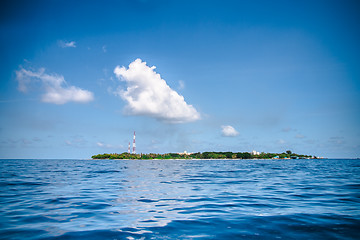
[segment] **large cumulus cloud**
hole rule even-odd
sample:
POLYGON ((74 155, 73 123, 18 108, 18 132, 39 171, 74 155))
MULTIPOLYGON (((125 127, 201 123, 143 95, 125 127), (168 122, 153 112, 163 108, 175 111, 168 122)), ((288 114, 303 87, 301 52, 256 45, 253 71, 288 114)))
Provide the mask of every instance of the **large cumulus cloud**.
POLYGON ((128 68, 117 66, 114 70, 115 75, 122 81, 126 82, 127 86, 126 90, 120 89, 116 92, 120 97, 127 102, 126 111, 128 114, 135 115, 143 115, 153 117, 157 119, 172 123, 181 123, 195 121, 200 119, 200 115, 194 107, 186 103, 183 96, 180 95, 168 86, 165 80, 161 78, 160 74, 155 72, 155 66, 149 67, 141 59, 137 59, 131 63, 128 68))

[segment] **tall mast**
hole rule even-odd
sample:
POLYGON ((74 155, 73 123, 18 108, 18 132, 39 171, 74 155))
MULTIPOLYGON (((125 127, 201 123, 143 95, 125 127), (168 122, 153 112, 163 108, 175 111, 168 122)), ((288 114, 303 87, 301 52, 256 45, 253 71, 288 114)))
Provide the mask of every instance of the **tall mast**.
POLYGON ((133 154, 136 154, 136 149, 135 136, 135 132, 134 130, 133 144, 133 154))
POLYGON ((130 153, 130 143, 129 141, 128 150, 129 155, 130 153))

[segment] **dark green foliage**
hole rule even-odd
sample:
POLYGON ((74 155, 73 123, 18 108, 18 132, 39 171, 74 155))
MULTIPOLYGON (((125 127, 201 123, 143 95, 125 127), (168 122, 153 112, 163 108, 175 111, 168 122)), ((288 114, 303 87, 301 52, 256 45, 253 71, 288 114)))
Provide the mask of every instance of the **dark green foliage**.
POLYGON ((238 153, 236 153, 236 158, 243 159, 250 159, 254 157, 249 153, 247 152, 241 152, 243 153, 240 152, 238 153))

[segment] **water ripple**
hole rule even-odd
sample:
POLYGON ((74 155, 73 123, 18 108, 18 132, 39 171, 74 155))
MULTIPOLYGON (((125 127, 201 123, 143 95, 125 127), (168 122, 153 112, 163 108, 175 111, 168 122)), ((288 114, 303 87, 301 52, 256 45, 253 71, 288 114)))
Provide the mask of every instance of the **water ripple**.
POLYGON ((0 239, 240 239, 360 239, 360 163, 356 160, 216 160, 166 160, 128 161, 104 160, 100 161, 86 160, 0 160, 0 239))

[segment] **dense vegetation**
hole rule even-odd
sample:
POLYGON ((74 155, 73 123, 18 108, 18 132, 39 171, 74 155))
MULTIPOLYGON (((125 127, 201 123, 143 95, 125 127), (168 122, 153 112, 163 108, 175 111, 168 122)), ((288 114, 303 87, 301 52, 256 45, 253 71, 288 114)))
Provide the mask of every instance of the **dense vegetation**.
POLYGON ((138 154, 120 153, 122 154, 115 153, 109 154, 105 153, 92 156, 93 159, 274 159, 272 158, 281 159, 288 159, 293 158, 291 159, 302 158, 316 158, 318 157, 307 155, 296 154, 289 151, 282 153, 261 153, 257 155, 254 155, 248 152, 239 152, 235 153, 231 152, 209 152, 185 154, 179 153, 174 153, 158 154, 154 153, 144 154, 138 154))

